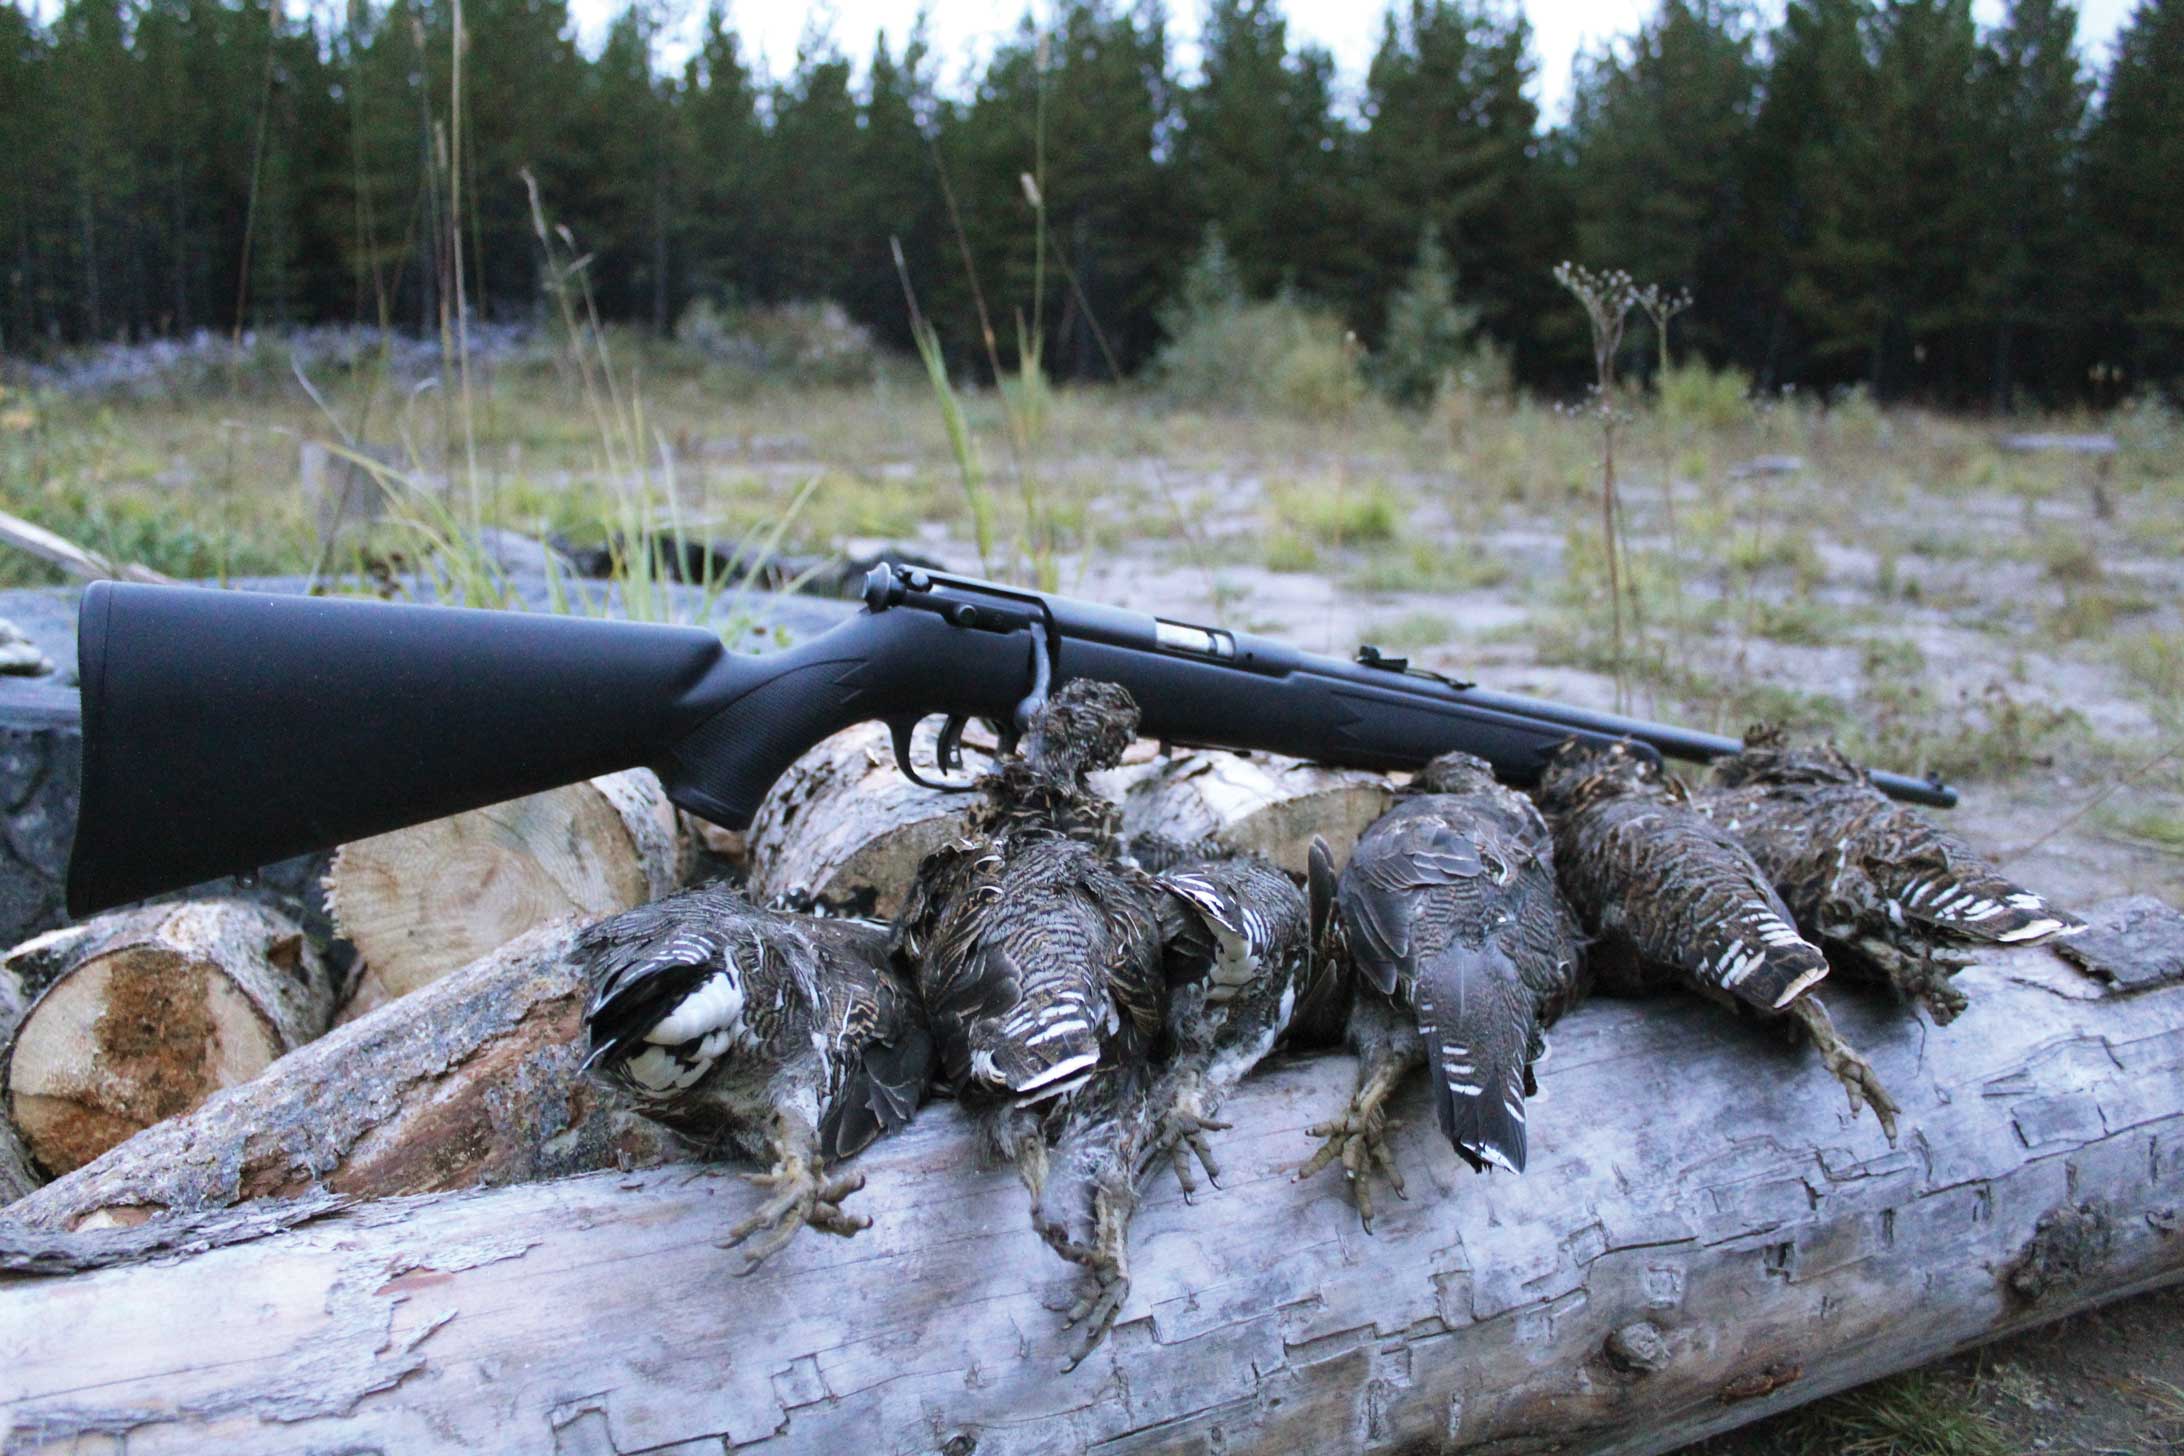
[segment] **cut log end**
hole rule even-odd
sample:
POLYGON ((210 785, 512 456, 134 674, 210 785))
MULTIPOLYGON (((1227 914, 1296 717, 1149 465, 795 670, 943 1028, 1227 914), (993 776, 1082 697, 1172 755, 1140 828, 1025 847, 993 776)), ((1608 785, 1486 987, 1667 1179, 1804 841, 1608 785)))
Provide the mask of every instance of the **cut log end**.
POLYGON ((45 988, 27 1009, 8 1050, 5 1068, 8 1113, 32 1158, 52 1175, 74 1170, 150 1125, 189 1112, 218 1090, 248 1081, 285 1053, 323 1032, 331 1017, 333 989, 296 925, 262 906, 231 900, 129 911, 95 920, 61 941, 43 937, 9 965, 34 967, 45 988))
POLYGON ((638 769, 564 787, 345 845, 336 856, 326 878, 328 900, 338 931, 355 945, 364 969, 342 1017, 350 1020, 452 972, 540 925, 568 916, 613 913, 647 902, 680 886, 687 849, 677 816, 655 776, 638 769))
POLYGON ((1325 838, 1339 868, 1364 830, 1388 809, 1396 792, 1385 777, 1357 770, 1333 768, 1282 758, 1198 751, 1172 756, 1129 778, 1121 789, 1123 833, 1134 854, 1153 869, 1177 859, 1218 852, 1256 854, 1299 878, 1306 873, 1309 848, 1314 836, 1325 838))
POLYGON ((924 788, 907 780, 897 767, 886 727, 867 723, 838 734, 811 749, 785 772, 759 809, 748 835, 750 887, 755 898, 804 910, 882 918, 895 914, 922 858, 960 830, 967 803, 964 796, 924 788))

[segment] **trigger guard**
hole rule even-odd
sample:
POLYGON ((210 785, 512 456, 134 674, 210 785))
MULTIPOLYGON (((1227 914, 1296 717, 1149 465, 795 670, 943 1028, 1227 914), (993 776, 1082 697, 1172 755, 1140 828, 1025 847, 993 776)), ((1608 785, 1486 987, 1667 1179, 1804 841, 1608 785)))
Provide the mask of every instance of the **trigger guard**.
MULTIPOLYGON (((919 772, 912 757, 912 738, 920 717, 890 719, 887 724, 898 769, 911 783, 924 788, 944 792, 968 792, 975 786, 970 783, 954 783, 929 779, 919 772)), ((956 762, 960 764, 960 737, 962 728, 960 719, 949 718, 957 739, 956 762)), ((949 729, 943 728, 943 757, 949 729)))

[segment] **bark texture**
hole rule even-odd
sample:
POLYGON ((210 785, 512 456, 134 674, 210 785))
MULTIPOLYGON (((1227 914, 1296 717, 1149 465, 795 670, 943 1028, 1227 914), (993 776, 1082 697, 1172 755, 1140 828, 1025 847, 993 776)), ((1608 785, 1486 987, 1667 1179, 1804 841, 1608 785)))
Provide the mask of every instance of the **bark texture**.
POLYGON ((1655 1452, 2010 1331, 2184 1277, 2184 987, 2118 992, 2033 949, 1964 972, 1971 1009, 1940 1034, 1878 997, 1838 997, 1838 1016, 1904 1103, 1903 1144, 1892 1149, 1800 1047, 1692 1001, 1594 1002, 1562 1023, 1540 1077, 1532 1164, 1521 1178, 1469 1174, 1441 1142, 1416 1081, 1397 1100, 1410 1193, 1363 1234, 1334 1174, 1299 1183, 1292 1174, 1352 1087, 1347 1057, 1280 1063, 1244 1084, 1224 1107, 1223 1182, 1187 1207, 1163 1173, 1136 1223, 1135 1285, 1112 1338, 1070 1375, 1057 1372, 1070 1338, 1055 1312, 1079 1287, 1030 1229, 1015 1175, 976 1168, 971 1128, 945 1103, 859 1160, 874 1228, 847 1242, 804 1234, 751 1277, 711 1242, 763 1196, 739 1179, 663 1170, 353 1207, 191 1257, 0 1285, 6 1449, 77 1449, 125 1435, 132 1456, 169 1451, 523 1450, 1017 1452, 1655 1452))
POLYGON ((1313 836, 1325 837, 1339 869, 1362 832, 1392 804, 1395 790, 1383 776, 1356 770, 1332 768, 1269 755, 1246 756, 1216 751, 1191 751, 1158 760, 1127 778, 1120 794, 1123 833, 1133 853, 1151 868, 1217 851, 1254 853, 1301 877, 1313 836))
MULTIPOLYGON (((6 1205, 23 1196, 42 1181, 12 1124, 5 1116, 0 1116, 0 1205, 6 1205)), ((21 1019, 24 1001, 16 978, 0 967, 0 1047, 8 1043, 21 1019)))
POLYGON ((566 959, 574 925, 560 922, 535 930, 451 976, 326 1035, 248 1083, 213 1098, 193 1113, 159 1124, 16 1204, 8 1214, 37 1228, 72 1230, 136 1223, 163 1212, 194 1214, 254 1199, 292 1196, 319 1185, 360 1198, 436 1191, 664 1161, 683 1151, 674 1136, 630 1112, 577 1072, 584 986, 566 959))
POLYGON ((194 1109, 217 1090, 251 1080, 278 1058, 322 1034, 333 1018, 333 994, 325 970, 295 921, 260 904, 232 898, 123 910, 35 938, 7 954, 4 969, 25 999, 24 1010, 0 1069, 7 1114, 36 1164, 56 1176, 81 1166, 144 1128, 194 1109))
POLYGON ((678 889, 687 864, 678 816, 653 773, 634 769, 346 844, 336 853, 325 881, 336 930, 356 947, 363 969, 343 1017, 350 1020, 467 965, 539 925, 570 915, 595 916, 632 908, 678 889))
POLYGON ((785 772, 759 808, 747 836, 749 887, 755 900, 885 919, 894 915, 922 857, 961 830, 969 797, 921 787, 899 772, 886 726, 870 722, 841 732, 810 749, 785 772))

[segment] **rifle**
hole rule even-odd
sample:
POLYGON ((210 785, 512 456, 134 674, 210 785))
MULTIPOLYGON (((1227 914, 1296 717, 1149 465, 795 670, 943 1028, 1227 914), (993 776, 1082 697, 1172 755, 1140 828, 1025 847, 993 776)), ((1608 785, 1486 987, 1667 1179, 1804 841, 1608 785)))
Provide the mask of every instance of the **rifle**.
MULTIPOLYGON (((710 630, 517 613, 103 582, 85 590, 79 628, 83 732, 82 803, 68 877, 68 909, 78 916, 351 840, 634 766, 652 767, 676 805, 730 829, 746 827, 771 783, 812 744, 860 721, 886 722, 904 773, 931 784, 911 758, 912 729, 927 717, 945 717, 937 758, 944 770, 959 769, 961 732, 971 718, 993 721, 1006 748, 1051 686, 1075 677, 1115 680, 1139 702, 1144 732, 1171 744, 1263 751, 1380 771, 1414 769, 1451 748, 1477 753, 1513 784, 1534 782, 1548 755, 1565 740, 1628 741, 1643 755, 1704 760, 1738 751, 1737 740, 1480 688, 1425 672, 1366 647, 1353 662, 1308 654, 1266 638, 931 571, 880 564, 867 576, 863 609, 841 624, 776 655, 736 655, 710 630)), ((1875 785, 1899 798, 1948 807, 1956 796, 1938 780, 1875 773, 1875 785)))

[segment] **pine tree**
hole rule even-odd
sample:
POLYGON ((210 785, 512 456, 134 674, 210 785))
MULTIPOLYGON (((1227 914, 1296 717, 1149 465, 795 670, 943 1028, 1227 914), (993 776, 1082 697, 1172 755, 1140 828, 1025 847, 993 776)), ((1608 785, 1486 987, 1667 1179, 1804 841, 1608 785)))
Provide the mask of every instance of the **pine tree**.
POLYGON ((1343 167, 1346 133, 1332 113, 1331 58, 1312 47, 1293 54, 1276 0, 1212 0, 1203 19, 1201 81, 1185 94, 1175 163, 1195 221, 1219 228, 1250 294, 1265 297, 1287 282, 1311 293, 1326 283, 1339 262, 1324 259, 1350 207, 1343 167))
POLYGON ((1691 290, 1699 305, 1690 322, 1694 342, 1750 351, 1765 328, 1765 316, 1751 312, 1748 274, 1750 218, 1745 185, 1753 167, 1752 142, 1761 78, 1747 9, 1718 0, 1665 0, 1624 51, 1612 49, 1579 65, 1570 120, 1578 257, 1596 267, 1623 267, 1635 276, 1691 290))
POLYGON ((949 263, 945 219, 924 129, 936 123, 941 110, 933 94, 927 41, 922 21, 911 33, 899 57, 890 51, 885 31, 877 37, 869 69, 857 163, 859 182, 850 271, 841 299, 852 315, 898 348, 910 348, 908 316, 890 248, 891 239, 900 243, 912 278, 935 279, 949 263))
POLYGON ((698 295, 718 298, 734 292, 763 296, 771 292, 770 252, 762 235, 766 220, 762 195, 764 134, 758 116, 756 87, 723 11, 717 2, 707 11, 696 53, 687 61, 679 98, 687 182, 677 224, 689 289, 698 295))
POLYGON ((1983 107, 1996 126, 1996 143, 1986 155, 1990 173, 1981 185, 1988 229, 1977 280, 1981 307, 1991 321, 1991 400, 1999 409, 2011 408, 2019 380, 2033 377, 2049 390, 2077 373, 2064 332, 2084 302, 2082 259, 2086 242, 2073 174, 2084 135, 2090 90, 2076 51, 2077 13, 2067 0, 2014 0, 2003 24, 1992 37, 1983 59, 1983 107))
POLYGON ((770 204, 765 245, 777 251, 772 289, 778 298, 809 300, 839 299, 854 267, 860 133, 859 108, 851 90, 851 66, 828 34, 814 33, 800 45, 795 70, 777 90, 773 102, 774 121, 765 146, 765 196, 770 204))
POLYGON ((1359 148, 1366 202, 1361 224, 1378 267, 1362 277, 1351 311, 1376 331, 1384 322, 1396 262, 1411 255, 1420 222, 1433 224, 1471 287, 1488 329, 1517 346, 1520 367, 1534 346, 1533 322, 1548 311, 1551 261, 1567 251, 1551 170, 1544 164, 1537 136, 1538 110, 1526 93, 1533 69, 1529 29, 1520 12, 1491 12, 1471 0, 1410 0, 1390 13, 1367 79, 1365 111, 1369 124, 1359 148))
POLYGON ((1431 403, 1445 376, 1463 360, 1478 312, 1457 303, 1454 270, 1432 224, 1427 223, 1420 236, 1416 258, 1402 287, 1391 299, 1382 349, 1374 358, 1376 381, 1396 404, 1415 406, 1431 403))
POLYGON ((2124 352, 2105 354, 2105 362, 2125 367, 2129 386, 2175 379, 2184 372, 2184 267, 2179 267, 2180 238, 2184 238, 2184 191, 2177 182, 2184 168, 2184 0, 2142 0, 2117 42, 2098 118, 2086 152, 2088 196, 2094 222, 2101 297, 2108 301, 2112 330, 2103 330, 2103 339, 2124 352))

